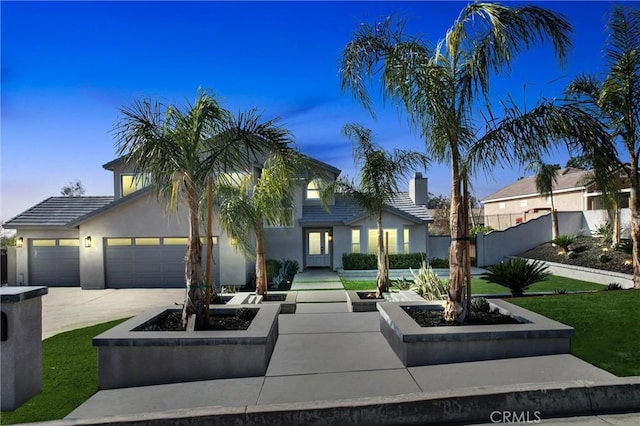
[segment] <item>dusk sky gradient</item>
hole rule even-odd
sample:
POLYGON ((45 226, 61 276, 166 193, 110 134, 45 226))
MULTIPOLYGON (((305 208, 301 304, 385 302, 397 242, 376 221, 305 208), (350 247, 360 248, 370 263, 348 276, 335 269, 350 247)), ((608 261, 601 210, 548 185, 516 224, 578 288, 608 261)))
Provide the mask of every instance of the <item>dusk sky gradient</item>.
MULTIPOLYGON (((199 85, 220 97, 223 106, 234 112, 255 107, 267 118, 281 117, 283 125, 291 131, 301 152, 340 168, 346 175, 355 176, 350 142, 340 134, 344 123, 358 122, 372 129, 378 143, 388 149, 398 148, 424 150, 424 143, 418 132, 411 131, 401 110, 376 98, 376 120, 348 93, 340 93, 339 56, 360 22, 376 22, 391 14, 407 18, 406 31, 434 45, 451 25, 467 2, 242 2, 24 2, 2 1, 0 5, 1 25, 1 191, 0 220, 5 221, 50 196, 60 195, 60 188, 72 180, 81 180, 89 195, 113 195, 112 175, 101 166, 115 157, 115 142, 112 130, 119 117, 119 109, 144 96, 182 105, 193 100, 199 85)), ((520 106, 533 105, 538 99, 560 97, 564 88, 578 73, 603 73, 602 51, 606 35, 606 16, 615 2, 533 2, 564 15, 574 27, 573 45, 565 68, 558 64, 548 43, 533 48, 520 54, 511 72, 492 77, 493 110, 499 110, 498 100, 511 95, 520 106)), ((480 199, 519 178, 525 171, 496 169, 492 176, 476 175, 472 181, 474 195, 480 199)), ((448 166, 433 164, 427 171, 430 193, 450 195, 450 175, 448 166)), ((560 149, 548 162, 565 164, 569 154, 560 149)))

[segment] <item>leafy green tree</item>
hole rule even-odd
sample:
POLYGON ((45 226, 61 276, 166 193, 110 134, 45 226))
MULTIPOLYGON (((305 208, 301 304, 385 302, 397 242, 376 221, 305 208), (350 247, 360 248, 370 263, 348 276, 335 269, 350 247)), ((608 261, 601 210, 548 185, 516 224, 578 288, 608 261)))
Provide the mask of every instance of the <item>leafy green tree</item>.
POLYGON ((452 185, 451 198, 450 233, 452 240, 449 253, 450 281, 448 300, 444 315, 447 320, 463 320, 466 313, 462 303, 465 275, 469 281, 468 254, 468 229, 466 218, 466 182, 476 167, 490 171, 498 164, 535 158, 560 140, 582 140, 597 137, 598 127, 590 125, 598 121, 574 105, 557 105, 544 101, 526 113, 515 107, 506 108, 503 119, 494 118, 490 110, 486 115, 486 132, 479 137, 479 129, 472 118, 476 100, 489 105, 490 77, 509 67, 516 55, 539 40, 551 39, 557 58, 563 61, 570 43, 568 35, 572 28, 563 18, 548 10, 535 6, 511 7, 490 3, 473 2, 465 6, 442 40, 431 50, 419 38, 403 35, 403 25, 390 18, 375 25, 361 24, 343 51, 341 61, 341 81, 343 90, 348 90, 373 114, 372 103, 367 90, 369 78, 379 75, 383 96, 405 107, 412 125, 422 130, 430 158, 450 164, 452 185))
POLYGON ((208 306, 204 296, 204 289, 211 283, 205 283, 202 271, 202 252, 198 211, 210 176, 237 170, 246 170, 250 161, 267 151, 289 143, 289 134, 272 120, 261 122, 261 117, 253 110, 236 116, 223 109, 215 97, 200 89, 193 104, 187 104, 182 108, 149 99, 135 101, 132 106, 121 108, 122 117, 114 128, 118 146, 118 153, 139 172, 146 174, 160 199, 167 201, 170 207, 182 202, 188 211, 189 231, 185 270, 186 294, 182 318, 185 325, 189 315, 195 314, 197 327, 205 327, 208 320, 208 306))
POLYGON ((619 188, 617 180, 611 177, 621 174, 625 176, 626 183, 630 186, 631 234, 633 245, 633 278, 635 287, 640 289, 640 173, 639 169, 640 153, 640 9, 632 7, 623 7, 617 6, 612 9, 608 22, 609 36, 606 43, 604 60, 607 71, 602 82, 594 75, 579 76, 567 87, 567 93, 582 102, 583 106, 606 123, 610 132, 611 140, 621 145, 628 155, 628 164, 615 152, 611 152, 607 155, 593 153, 599 146, 592 146, 585 153, 594 163, 594 177, 598 186, 601 190, 608 187, 610 191, 616 193, 619 188))
POLYGON ((566 163, 565 167, 569 168, 573 168, 585 170, 590 170, 593 168, 591 160, 587 156, 583 155, 575 156, 570 157, 566 163))
POLYGON ((80 180, 76 180, 69 183, 61 188, 60 192, 62 196, 69 197, 77 197, 85 195, 85 190, 80 180))
POLYGON ((292 226, 295 203, 295 185, 298 177, 315 173, 314 167, 308 159, 292 148, 287 148, 272 153, 266 161, 258 177, 246 174, 238 180, 225 179, 218 184, 217 197, 220 208, 219 217, 221 227, 237 242, 237 246, 246 256, 255 259, 256 294, 267 294, 267 269, 266 264, 264 226, 292 226))
POLYGON ((377 227, 377 297, 381 297, 383 292, 388 292, 389 285, 385 260, 383 226, 383 213, 389 202, 399 190, 400 179, 419 167, 426 168, 427 158, 421 153, 396 149, 391 154, 374 143, 371 130, 357 124, 346 124, 342 130, 344 136, 352 140, 354 163, 360 168, 358 183, 342 178, 330 183, 321 193, 323 203, 326 207, 330 198, 333 194, 337 193, 350 198, 370 216, 376 219, 377 227))
POLYGON ((557 184, 558 172, 561 167, 557 164, 547 164, 539 160, 537 160, 529 164, 528 168, 536 171, 535 181, 536 189, 542 197, 549 197, 551 204, 552 239, 556 239, 559 235, 557 211, 556 212, 553 189, 554 185, 557 184))

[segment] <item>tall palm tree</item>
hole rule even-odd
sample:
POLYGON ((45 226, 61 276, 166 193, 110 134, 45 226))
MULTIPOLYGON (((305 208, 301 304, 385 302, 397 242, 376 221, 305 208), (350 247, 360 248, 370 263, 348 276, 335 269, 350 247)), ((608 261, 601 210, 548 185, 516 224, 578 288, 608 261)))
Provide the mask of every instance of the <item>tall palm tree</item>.
POLYGON ((536 160, 527 167, 536 171, 535 180, 536 191, 543 197, 549 197, 551 205, 552 238, 553 239, 557 238, 559 234, 557 212, 555 208, 555 204, 553 190, 554 185, 557 184, 558 172, 560 169, 560 165, 556 164, 546 164, 540 160, 536 160))
POLYGON ((564 61, 566 49, 570 46, 568 34, 572 28, 563 18, 550 11, 536 6, 510 7, 497 4, 474 2, 464 7, 457 19, 434 49, 430 49, 418 38, 404 35, 402 23, 397 24, 390 18, 375 25, 361 24, 343 51, 341 61, 341 84, 343 90, 349 90, 372 113, 372 103, 367 90, 368 78, 380 75, 383 96, 405 107, 412 124, 422 131, 429 154, 438 161, 450 163, 452 185, 450 223, 451 244, 449 254, 450 284, 445 316, 449 320, 464 319, 465 310, 462 304, 466 260, 464 255, 468 234, 462 214, 463 184, 477 167, 493 168, 496 162, 518 159, 534 158, 564 135, 579 136, 589 132, 589 128, 581 127, 579 123, 592 117, 569 105, 560 110, 551 103, 544 103, 527 113, 528 120, 523 120, 517 108, 508 109, 503 120, 492 120, 490 113, 485 135, 480 138, 472 116, 475 100, 489 104, 490 76, 508 67, 519 52, 546 38, 551 40, 558 59, 564 61))
POLYGON ((197 327, 206 327, 208 307, 204 297, 204 289, 211 283, 205 283, 202 271, 202 252, 198 212, 209 175, 218 175, 230 170, 244 170, 254 157, 274 147, 285 145, 289 142, 287 131, 277 126, 272 120, 260 123, 260 115, 253 110, 235 116, 221 107, 217 99, 199 88, 193 105, 188 104, 183 108, 148 99, 134 101, 133 106, 121 108, 122 117, 114 128, 117 141, 117 151, 140 172, 148 177, 159 198, 168 201, 169 207, 182 201, 189 212, 189 232, 185 266, 186 293, 182 319, 185 325, 189 316, 195 314, 197 327))
MULTIPOLYGON (((595 76, 584 75, 577 78, 567 87, 567 93, 581 101, 585 107, 601 118, 608 126, 612 140, 621 143, 629 157, 629 163, 625 164, 616 151, 607 156, 598 156, 589 151, 589 158, 594 160, 595 179, 610 180, 612 171, 625 176, 631 189, 630 197, 632 250, 634 287, 640 288, 640 173, 638 169, 640 165, 640 9, 636 8, 618 6, 613 8, 608 21, 609 36, 605 48, 605 64, 607 71, 603 81, 599 81, 595 76)), ((600 187, 606 187, 608 182, 601 182, 600 187)))
POLYGON ((264 226, 292 226, 295 203, 295 189, 297 178, 304 174, 313 173, 313 167, 308 159, 292 148, 271 152, 258 177, 246 174, 238 180, 226 180, 218 186, 217 197, 220 208, 219 217, 220 225, 237 243, 237 247, 247 256, 255 259, 256 290, 257 294, 267 294, 267 278, 264 231, 264 226))
POLYGON ((388 292, 389 283, 387 277, 387 268, 385 260, 383 226, 383 215, 386 205, 399 190, 399 180, 418 167, 424 168, 427 164, 426 156, 418 152, 396 149, 390 154, 373 142, 372 131, 358 124, 353 123, 344 125, 342 131, 344 136, 352 140, 354 163, 360 169, 358 183, 342 178, 338 179, 325 187, 321 193, 323 204, 327 206, 329 198, 336 193, 350 198, 371 217, 375 218, 377 226, 377 297, 381 297, 383 292, 388 292))

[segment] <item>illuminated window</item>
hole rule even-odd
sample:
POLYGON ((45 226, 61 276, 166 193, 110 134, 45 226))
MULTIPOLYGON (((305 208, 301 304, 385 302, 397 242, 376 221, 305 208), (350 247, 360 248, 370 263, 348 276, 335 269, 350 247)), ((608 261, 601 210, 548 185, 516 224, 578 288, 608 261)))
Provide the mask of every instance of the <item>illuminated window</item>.
POLYGON ((35 247, 49 247, 56 246, 56 240, 52 239, 38 239, 32 241, 32 245, 35 247))
POLYGON ((155 246, 160 245, 160 238, 135 238, 135 245, 140 246, 155 246))
POLYGON ((317 180, 314 180, 309 182, 307 186, 306 197, 308 199, 320 199, 320 195, 319 184, 317 180))
POLYGON ((410 252, 409 239, 409 228, 404 228, 403 231, 403 251, 406 255, 407 254, 410 252))
POLYGON ((186 246, 188 241, 187 237, 167 237, 163 238, 163 244, 166 245, 182 245, 186 246))
POLYGON ((128 195, 145 187, 149 184, 148 179, 145 174, 122 174, 121 177, 121 194, 123 198, 128 195))
POLYGON ((132 243, 131 238, 108 238, 107 241, 107 245, 110 246, 130 246, 132 243))
POLYGON ((58 243, 59 246, 64 246, 79 247, 80 243, 80 240, 78 239, 60 239, 58 243))
POLYGON ((352 249, 351 252, 354 253, 360 253, 360 230, 358 229, 352 229, 351 234, 352 245, 352 249))
MULTIPOLYGON (((387 238, 388 234, 388 250, 389 254, 397 254, 397 229, 383 229, 383 243, 386 244, 387 238)), ((377 254, 377 242, 378 234, 377 229, 370 229, 368 232, 368 254, 377 254)))
POLYGON ((322 248, 321 232, 309 232, 308 237, 308 255, 320 255, 324 254, 322 248))

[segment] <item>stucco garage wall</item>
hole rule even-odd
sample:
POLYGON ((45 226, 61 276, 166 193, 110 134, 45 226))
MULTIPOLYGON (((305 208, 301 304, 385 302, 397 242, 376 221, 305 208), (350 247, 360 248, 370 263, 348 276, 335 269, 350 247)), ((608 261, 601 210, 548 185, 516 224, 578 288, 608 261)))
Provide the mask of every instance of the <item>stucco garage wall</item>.
MULTIPOLYGON (((93 246, 89 249, 82 247, 80 253, 80 277, 83 288, 105 288, 104 249, 104 239, 110 237, 142 237, 187 236, 189 232, 188 217, 185 208, 175 209, 169 211, 158 202, 154 194, 149 193, 127 203, 116 207, 81 224, 79 234, 82 242, 86 236, 91 236, 93 246)), ((213 227, 213 235, 219 235, 220 253, 220 278, 223 285, 239 283, 244 284, 246 280, 246 263, 241 254, 231 247, 228 237, 220 234, 219 227, 216 220, 213 227)))
MULTIPOLYGON (((16 248, 16 285, 29 285, 29 240, 34 239, 74 238, 78 238, 79 234, 77 229, 63 230, 29 229, 19 229, 16 235, 17 238, 23 238, 25 244, 20 248, 16 248)), ((80 256, 82 257, 83 251, 86 250, 83 246, 81 239, 80 248, 80 256)))

